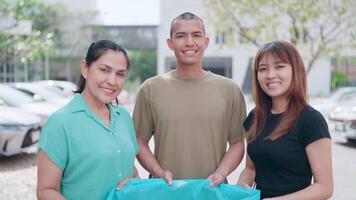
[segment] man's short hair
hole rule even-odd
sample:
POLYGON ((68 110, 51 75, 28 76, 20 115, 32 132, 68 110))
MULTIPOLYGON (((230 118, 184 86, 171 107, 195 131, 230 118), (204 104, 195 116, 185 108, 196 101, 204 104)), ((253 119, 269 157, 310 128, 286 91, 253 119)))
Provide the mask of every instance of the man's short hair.
POLYGON ((175 22, 181 20, 198 20, 202 23, 203 27, 203 32, 205 35, 205 27, 203 22, 201 18, 194 14, 190 12, 186 12, 182 14, 173 19, 171 23, 170 32, 170 36, 172 39, 173 33, 173 27, 175 22))

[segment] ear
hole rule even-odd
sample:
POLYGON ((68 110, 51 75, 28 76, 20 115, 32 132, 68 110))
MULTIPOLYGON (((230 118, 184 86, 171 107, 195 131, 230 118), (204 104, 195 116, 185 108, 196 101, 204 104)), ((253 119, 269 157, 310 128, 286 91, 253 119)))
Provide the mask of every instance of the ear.
POLYGON ((208 47, 210 39, 208 38, 210 37, 205 37, 205 49, 208 47))
POLYGON ((167 40, 167 44, 170 49, 173 50, 173 42, 171 38, 168 38, 167 40))
POLYGON ((87 79, 88 72, 89 68, 87 65, 86 61, 85 60, 81 60, 80 63, 81 73, 84 78, 87 79))

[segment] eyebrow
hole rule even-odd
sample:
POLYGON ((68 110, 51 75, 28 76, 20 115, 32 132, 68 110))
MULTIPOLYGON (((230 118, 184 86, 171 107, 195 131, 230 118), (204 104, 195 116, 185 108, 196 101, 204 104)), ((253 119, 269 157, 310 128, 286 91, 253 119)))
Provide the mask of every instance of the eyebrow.
MULTIPOLYGON (((112 67, 106 64, 102 63, 99 65, 106 66, 104 67, 112 69, 112 67)), ((128 70, 126 69, 122 69, 118 70, 118 72, 125 72, 128 70)))
MULTIPOLYGON (((275 64, 281 64, 286 63, 280 60, 272 63, 275 64)), ((261 63, 257 66, 267 66, 267 64, 263 63, 261 63)))
POLYGON ((192 32, 177 32, 173 35, 186 34, 192 34, 190 33, 195 34, 203 34, 203 31, 194 31, 192 32))

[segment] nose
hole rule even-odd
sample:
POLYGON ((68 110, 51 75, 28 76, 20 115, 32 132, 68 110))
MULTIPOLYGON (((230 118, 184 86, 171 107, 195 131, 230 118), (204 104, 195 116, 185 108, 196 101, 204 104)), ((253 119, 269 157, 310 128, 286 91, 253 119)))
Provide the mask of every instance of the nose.
POLYGON ((115 74, 110 74, 107 80, 107 82, 111 85, 115 85, 117 81, 117 78, 115 74))
POLYGON ((274 69, 268 69, 267 72, 267 78, 274 78, 276 74, 274 69))
POLYGON ((186 44, 187 46, 191 46, 194 45, 194 40, 192 36, 190 35, 189 34, 186 38, 186 44))

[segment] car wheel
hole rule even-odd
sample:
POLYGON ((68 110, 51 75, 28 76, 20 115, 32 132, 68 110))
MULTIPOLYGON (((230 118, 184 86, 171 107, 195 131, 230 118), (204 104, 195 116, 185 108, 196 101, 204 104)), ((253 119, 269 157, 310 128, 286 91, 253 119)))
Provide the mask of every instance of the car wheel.
POLYGON ((347 138, 347 142, 351 144, 356 144, 356 139, 347 138))

